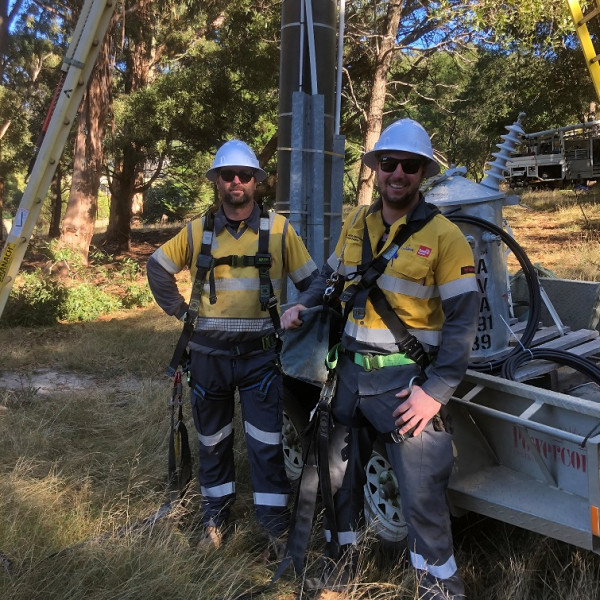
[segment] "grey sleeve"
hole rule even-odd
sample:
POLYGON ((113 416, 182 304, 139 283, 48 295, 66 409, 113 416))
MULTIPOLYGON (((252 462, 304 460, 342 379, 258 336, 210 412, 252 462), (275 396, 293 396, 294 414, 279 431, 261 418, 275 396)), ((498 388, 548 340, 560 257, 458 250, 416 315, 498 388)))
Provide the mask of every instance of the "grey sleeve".
POLYGON ((182 318, 188 307, 187 303, 179 291, 177 287, 174 275, 170 273, 162 267, 153 254, 148 260, 146 265, 147 277, 151 291, 158 305, 169 315, 173 315, 180 319, 182 318))
POLYGON ((311 282, 309 287, 298 296, 297 303, 302 304, 308 308, 316 306, 322 303, 324 293, 327 286, 327 280, 333 272, 333 270, 329 265, 325 264, 319 273, 311 282))
POLYGON ((441 344, 438 352, 432 364, 426 368, 427 379, 422 386, 423 390, 428 394, 443 404, 447 403, 450 397, 462 379, 466 371, 477 329, 479 312, 479 292, 473 291, 445 300, 442 305, 445 317, 442 329, 441 344))

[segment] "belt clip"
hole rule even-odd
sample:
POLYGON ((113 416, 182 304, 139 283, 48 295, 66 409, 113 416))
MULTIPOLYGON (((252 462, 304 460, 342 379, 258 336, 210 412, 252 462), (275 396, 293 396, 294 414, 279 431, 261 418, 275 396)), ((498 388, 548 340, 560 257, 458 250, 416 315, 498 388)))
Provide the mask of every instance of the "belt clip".
POLYGON ((375 369, 378 369, 382 367, 381 359, 381 355, 365 354, 367 355, 362 355, 362 359, 363 367, 365 371, 369 372, 375 369))
POLYGON ((390 436, 393 442, 399 444, 404 442, 407 438, 406 434, 401 434, 398 429, 391 431, 390 436))
POLYGON ((274 334, 272 335, 268 335, 261 338, 262 349, 267 350, 272 348, 276 346, 277 340, 276 335, 274 334))

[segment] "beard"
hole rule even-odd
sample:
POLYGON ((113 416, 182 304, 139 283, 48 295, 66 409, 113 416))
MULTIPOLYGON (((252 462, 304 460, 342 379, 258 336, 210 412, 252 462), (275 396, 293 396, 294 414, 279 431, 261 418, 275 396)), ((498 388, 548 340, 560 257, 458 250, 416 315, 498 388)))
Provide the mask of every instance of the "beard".
POLYGON ((224 193, 222 196, 222 202, 236 208, 242 207, 247 205, 253 201, 253 197, 249 195, 245 190, 242 197, 235 196, 230 193, 224 193))
POLYGON ((380 194, 383 201, 387 203, 392 208, 399 210, 405 210, 415 205, 419 199, 419 193, 417 188, 417 192, 409 192, 402 196, 397 197, 387 194, 385 190, 380 190, 380 194))

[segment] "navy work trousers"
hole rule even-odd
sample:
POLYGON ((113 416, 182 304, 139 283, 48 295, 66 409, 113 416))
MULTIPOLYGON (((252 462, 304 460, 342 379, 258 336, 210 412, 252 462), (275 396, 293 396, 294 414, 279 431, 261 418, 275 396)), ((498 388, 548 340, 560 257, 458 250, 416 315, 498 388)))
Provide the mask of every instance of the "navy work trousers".
POLYGON ((235 470, 233 450, 234 436, 234 411, 235 393, 238 389, 254 496, 255 513, 258 521, 272 536, 277 537, 286 532, 289 522, 288 499, 291 486, 285 473, 282 443, 282 378, 278 367, 276 353, 270 352, 232 358, 191 351, 191 405, 199 442, 199 480, 202 494, 203 524, 221 526, 227 519, 231 505, 235 499, 235 470))

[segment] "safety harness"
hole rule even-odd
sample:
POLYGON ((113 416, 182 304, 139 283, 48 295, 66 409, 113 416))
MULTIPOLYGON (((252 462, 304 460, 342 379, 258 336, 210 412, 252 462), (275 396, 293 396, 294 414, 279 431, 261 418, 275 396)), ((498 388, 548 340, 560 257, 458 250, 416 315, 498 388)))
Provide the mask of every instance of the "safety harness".
MULTIPOLYGON (((339 342, 333 346, 327 358, 328 377, 322 388, 317 406, 307 429, 303 434, 303 455, 304 463, 292 516, 285 557, 273 577, 272 584, 284 573, 291 562, 297 573, 301 573, 308 543, 316 504, 317 489, 320 490, 329 529, 331 533, 331 558, 338 558, 340 553, 329 466, 329 438, 333 422, 331 414, 331 404, 336 391, 337 379, 335 369, 339 353, 349 354, 353 361, 367 370, 402 364, 419 364, 423 369, 427 363, 427 355, 418 340, 408 332, 402 321, 393 310, 376 283, 390 261, 406 241, 440 212, 435 206, 425 203, 426 213, 423 218, 410 221, 398 231, 388 249, 377 258, 373 258, 365 215, 362 262, 352 279, 362 276, 359 281, 349 286, 338 297, 346 304, 339 326, 340 335, 351 310, 356 318, 364 317, 367 297, 371 299, 374 307, 394 335, 400 352, 386 355, 361 354, 344 349, 339 342)), ((338 294, 343 286, 343 277, 336 270, 329 279, 323 301, 325 310, 336 304, 338 294)))
POLYGON ((252 256, 231 255, 218 258, 212 257, 212 244, 214 233, 214 211, 211 210, 205 214, 201 246, 196 261, 197 272, 193 282, 189 306, 184 318, 184 326, 166 373, 172 376, 181 365, 183 370, 187 370, 189 361, 188 345, 190 341, 215 348, 231 351, 236 356, 260 349, 265 350, 278 347, 281 333, 280 317, 277 308, 277 300, 270 277, 271 257, 269 250, 270 219, 267 210, 261 210, 257 253, 252 256), (235 344, 220 341, 194 332, 202 295, 208 277, 210 304, 215 304, 217 299, 214 270, 218 265, 228 265, 234 268, 252 266, 258 268, 259 282, 259 301, 262 311, 268 311, 276 332, 252 341, 235 344))
POLYGON ((412 235, 422 228, 441 211, 434 205, 424 202, 426 213, 423 218, 409 221, 404 227, 400 228, 389 247, 379 257, 373 258, 365 215, 362 254, 362 262, 353 275, 352 279, 360 278, 357 282, 350 285, 341 293, 340 299, 345 305, 344 316, 347 320, 351 310, 356 321, 365 317, 367 299, 371 300, 373 306, 393 335, 399 352, 386 355, 359 354, 346 351, 340 346, 336 351, 343 351, 351 356, 352 360, 367 370, 415 362, 424 368, 427 364, 428 358, 422 346, 415 336, 409 333, 403 322, 390 305, 381 289, 377 284, 377 279, 385 270, 390 260, 395 257, 402 246, 412 235))

